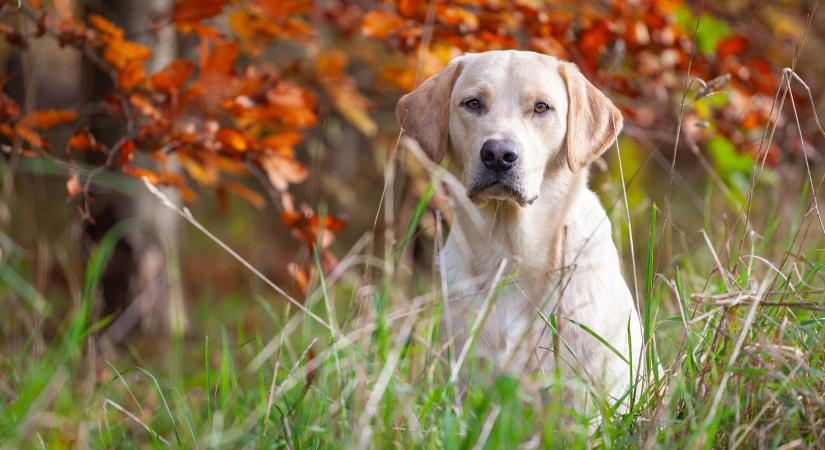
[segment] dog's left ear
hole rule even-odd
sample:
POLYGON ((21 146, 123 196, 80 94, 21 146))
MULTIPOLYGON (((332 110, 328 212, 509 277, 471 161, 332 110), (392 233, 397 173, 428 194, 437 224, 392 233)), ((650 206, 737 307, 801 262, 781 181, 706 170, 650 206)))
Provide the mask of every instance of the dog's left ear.
POLYGON ((591 83, 584 76, 574 64, 567 62, 560 62, 558 67, 561 76, 567 86, 568 98, 567 130, 565 141, 566 153, 569 169, 575 173, 588 165, 606 150, 617 138, 622 128, 623 122, 623 117, 620 111, 609 98, 591 83))
POLYGON ((462 68, 462 63, 458 57, 449 63, 447 67, 437 74, 426 80, 411 92, 403 96, 397 104, 395 112, 398 123, 406 133, 416 140, 430 159, 437 163, 443 159, 447 151, 450 103, 453 86, 462 68))

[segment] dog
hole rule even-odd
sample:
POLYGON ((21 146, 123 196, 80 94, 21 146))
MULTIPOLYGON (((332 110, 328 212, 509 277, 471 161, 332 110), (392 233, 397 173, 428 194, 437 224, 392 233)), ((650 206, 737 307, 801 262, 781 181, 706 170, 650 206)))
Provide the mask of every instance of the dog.
POLYGON ((452 60, 441 72, 431 77, 398 101, 395 114, 403 132, 413 138, 434 163, 447 159, 447 171, 461 182, 464 207, 454 207, 452 228, 440 256, 441 271, 449 287, 443 308, 444 338, 460 351, 472 340, 476 355, 507 371, 563 375, 566 395, 572 395, 577 408, 585 408, 594 395, 625 408, 631 389, 637 383, 643 345, 639 314, 621 271, 618 253, 612 239, 610 222, 596 195, 587 186, 589 165, 615 143, 624 122, 620 110, 571 63, 535 52, 504 50, 462 55, 452 60))

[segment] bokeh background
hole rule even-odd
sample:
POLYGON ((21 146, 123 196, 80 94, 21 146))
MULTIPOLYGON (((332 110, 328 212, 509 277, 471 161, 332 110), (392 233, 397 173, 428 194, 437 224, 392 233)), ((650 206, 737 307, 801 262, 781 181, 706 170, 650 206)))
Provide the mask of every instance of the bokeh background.
MULTIPOLYGON (((825 111, 825 12, 818 1, 733 0, 722 2, 626 0, 575 2, 550 0, 370 1, 317 0, 25 0, 0 2, 0 128, 0 296, 4 310, 0 322, 0 365, 23 351, 38 356, 63 335, 82 298, 91 255, 116 228, 123 233, 104 269, 89 312, 94 327, 85 351, 108 360, 123 358, 173 367, 185 359, 167 356, 202 352, 203 336, 273 334, 273 317, 261 311, 284 311, 288 302, 143 186, 144 177, 288 294, 300 298, 319 283, 319 269, 329 276, 349 252, 375 257, 379 266, 391 260, 431 179, 413 154, 398 146, 399 130, 393 113, 397 99, 461 53, 510 48, 538 51, 573 61, 623 109, 626 126, 618 145, 593 165, 591 185, 608 209, 629 281, 633 274, 618 155, 620 151, 640 284, 653 209, 657 211, 655 271, 668 272, 676 260, 705 247, 704 229, 725 261, 741 253, 741 234, 791 230, 808 206, 799 193, 821 192, 824 132, 815 113, 825 111), (743 224, 744 210, 753 224, 743 224)), ((431 287, 437 224, 449 228, 449 199, 436 189, 395 263, 404 290, 421 293, 431 287)), ((367 269, 343 273, 350 298, 361 298, 375 273, 367 269)), ((89 364, 104 378, 112 374, 101 359, 89 364)), ((815 219, 802 241, 819 237, 815 219)))

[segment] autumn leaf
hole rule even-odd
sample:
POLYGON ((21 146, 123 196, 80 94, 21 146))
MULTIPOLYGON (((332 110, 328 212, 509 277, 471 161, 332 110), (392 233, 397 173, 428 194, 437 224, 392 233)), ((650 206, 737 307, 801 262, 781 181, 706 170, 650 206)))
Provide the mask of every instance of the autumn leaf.
POLYGON ((176 4, 171 17, 173 23, 190 22, 197 22, 220 14, 223 10, 225 0, 185 0, 176 4))
POLYGON ((239 53, 239 44, 236 42, 221 42, 214 44, 210 52, 202 59, 201 68, 201 78, 206 74, 221 74, 226 75, 230 74, 239 53))
POLYGON ((737 35, 735 36, 729 36, 720 40, 717 44, 716 49, 717 57, 721 60, 733 55, 737 55, 745 51, 750 44, 750 39, 744 36, 737 35))
POLYGON ((129 165, 121 166, 121 170, 124 174, 132 176, 139 179, 145 179, 149 182, 153 184, 160 184, 162 180, 162 176, 158 173, 154 171, 147 169, 142 168, 129 165))
POLYGON ((311 0, 256 0, 256 2, 271 18, 278 19, 286 18, 292 15, 308 13, 312 11, 313 1, 311 0))
POLYGON ((272 154, 261 155, 260 162, 271 184, 277 189, 281 191, 287 190, 289 184, 295 184, 303 182, 306 178, 308 173, 306 167, 299 162, 293 159, 285 158, 272 154))
POLYGON ((237 130, 230 128, 221 128, 216 132, 215 137, 218 142, 220 142, 223 148, 229 150, 240 152, 246 152, 250 147, 249 139, 244 134, 237 130))
POLYGON ((150 78, 152 85, 156 90, 170 93, 176 91, 189 77, 193 70, 193 64, 187 60, 180 59, 172 62, 159 71, 152 75, 150 78))
POLYGON ((404 23, 403 19, 392 11, 378 11, 374 10, 367 13, 364 17, 361 26, 361 30, 364 35, 371 38, 384 38, 392 34, 396 33, 403 27, 404 23))
POLYGON ((136 146, 133 140, 127 139, 120 144, 118 157, 116 162, 120 165, 124 165, 127 164, 133 160, 133 156, 136 146))
POLYGON ((289 125, 303 127, 311 126, 315 124, 317 119, 314 111, 315 105, 315 97, 311 93, 292 83, 285 81, 281 81, 274 88, 267 91, 266 97, 270 105, 267 112, 272 116, 281 120, 284 124, 289 125))
POLYGON ((101 151, 105 150, 104 146, 96 142, 95 137, 90 133, 88 129, 84 129, 76 132, 71 136, 67 142, 67 152, 69 148, 73 148, 79 151, 101 151))
POLYGON ((292 131, 294 132, 288 132, 266 136, 260 142, 265 149, 274 151, 279 155, 286 158, 294 158, 294 146, 301 142, 304 137, 300 133, 292 131))
POLYGON ((150 58, 152 53, 150 49, 137 43, 123 40, 114 40, 105 47, 103 54, 103 58, 113 66, 118 69, 122 69, 129 63, 135 61, 144 61, 150 58))
POLYGON ((73 121, 77 119, 77 113, 72 111, 53 109, 52 108, 35 111, 28 114, 21 119, 18 125, 31 128, 47 129, 73 121))
POLYGON ((88 18, 89 23, 94 27, 102 34, 109 38, 119 40, 123 39, 124 35, 123 29, 115 25, 107 19, 99 15, 91 14, 88 18))
POLYGON ((137 60, 131 60, 117 73, 117 81, 121 90, 125 91, 129 91, 142 82, 146 77, 146 73, 141 61, 137 60))

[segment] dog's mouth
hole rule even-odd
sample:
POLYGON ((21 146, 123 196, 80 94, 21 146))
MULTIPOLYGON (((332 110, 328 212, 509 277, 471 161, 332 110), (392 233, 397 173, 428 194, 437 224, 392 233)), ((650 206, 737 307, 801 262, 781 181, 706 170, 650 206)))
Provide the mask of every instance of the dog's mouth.
POLYGON ((528 197, 520 187, 515 186, 507 180, 498 178, 500 179, 491 179, 476 183, 473 187, 468 190, 468 196, 472 202, 495 201, 504 201, 514 203, 521 208, 531 204, 537 199, 537 195, 528 197))

